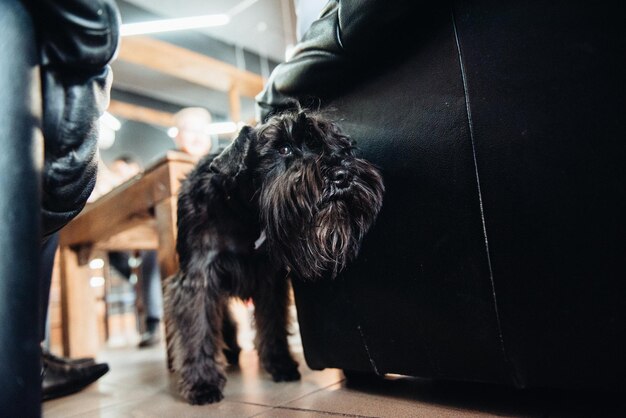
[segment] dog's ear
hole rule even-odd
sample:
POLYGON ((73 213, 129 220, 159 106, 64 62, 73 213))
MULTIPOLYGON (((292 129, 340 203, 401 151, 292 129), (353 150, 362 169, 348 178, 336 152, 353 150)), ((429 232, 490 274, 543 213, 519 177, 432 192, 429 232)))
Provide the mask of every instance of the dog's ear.
POLYGON ((252 149, 252 143, 256 137, 254 129, 249 126, 244 126, 240 131, 238 137, 213 160, 210 165, 211 171, 233 178, 246 171, 247 167, 246 163, 251 149, 252 149))

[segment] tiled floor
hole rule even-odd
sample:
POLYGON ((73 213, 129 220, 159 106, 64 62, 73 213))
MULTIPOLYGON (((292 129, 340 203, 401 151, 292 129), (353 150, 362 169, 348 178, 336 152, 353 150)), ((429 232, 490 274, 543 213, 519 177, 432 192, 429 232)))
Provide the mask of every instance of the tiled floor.
POLYGON ((80 393, 44 403, 44 418, 97 417, 289 417, 301 418, 324 417, 452 417, 503 416, 562 417, 576 416, 585 417, 624 416, 617 412, 626 413, 617 395, 596 395, 556 392, 522 392, 482 385, 435 383, 418 379, 401 378, 389 379, 376 383, 348 384, 339 370, 310 371, 299 355, 303 380, 293 383, 273 383, 268 375, 259 368, 255 351, 242 352, 240 368, 229 368, 224 400, 216 405, 189 406, 176 394, 175 377, 166 371, 163 346, 145 350, 131 348, 109 349, 101 353, 100 360, 109 362, 111 371, 98 382, 80 393))

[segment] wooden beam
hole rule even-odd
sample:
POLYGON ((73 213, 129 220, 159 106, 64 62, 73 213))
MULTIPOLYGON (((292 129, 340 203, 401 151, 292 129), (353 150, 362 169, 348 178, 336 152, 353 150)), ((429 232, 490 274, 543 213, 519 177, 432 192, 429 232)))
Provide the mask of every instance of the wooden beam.
POLYGON ((157 228, 154 219, 131 218, 128 223, 121 228, 122 231, 112 236, 105 240, 97 242, 94 246, 94 249, 98 249, 110 251, 154 250, 158 248, 158 237, 156 233, 157 228))
POLYGON ((237 85, 240 94, 246 97, 253 97, 263 89, 263 80, 261 76, 247 71, 241 70, 236 67, 218 60, 163 41, 141 36, 123 37, 118 59, 149 68, 217 91, 229 92, 232 85, 237 85))
POLYGON ((108 110, 110 113, 125 119, 166 127, 174 126, 174 115, 171 113, 157 110, 132 104, 115 100, 111 100, 108 110))

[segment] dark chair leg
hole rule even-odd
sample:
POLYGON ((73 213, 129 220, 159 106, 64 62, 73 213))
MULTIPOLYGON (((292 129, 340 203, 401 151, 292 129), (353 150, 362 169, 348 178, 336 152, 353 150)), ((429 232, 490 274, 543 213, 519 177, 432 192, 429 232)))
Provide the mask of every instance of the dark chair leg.
POLYGON ((42 142, 39 134, 40 102, 39 74, 37 70, 37 53, 32 21, 22 3, 17 0, 0 0, 0 25, 2 32, 0 41, 0 138, 0 415, 10 417, 37 417, 41 415, 40 346, 39 277, 40 259, 40 189, 41 161, 43 157, 42 142))

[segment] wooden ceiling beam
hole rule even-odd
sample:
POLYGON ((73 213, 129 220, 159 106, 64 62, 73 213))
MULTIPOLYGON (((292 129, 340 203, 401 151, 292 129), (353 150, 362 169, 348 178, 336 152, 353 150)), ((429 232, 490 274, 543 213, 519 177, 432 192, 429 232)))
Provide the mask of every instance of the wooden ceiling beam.
POLYGON ((174 126, 174 115, 171 113, 157 110, 116 100, 111 100, 109 106, 108 111, 112 114, 120 117, 124 119, 136 121, 158 126, 169 127, 174 126))
POLYGON ((166 42, 143 36, 123 37, 118 59, 149 68, 211 89, 229 93, 235 85, 238 93, 246 97, 253 97, 263 89, 263 78, 258 75, 196 52, 166 42))

